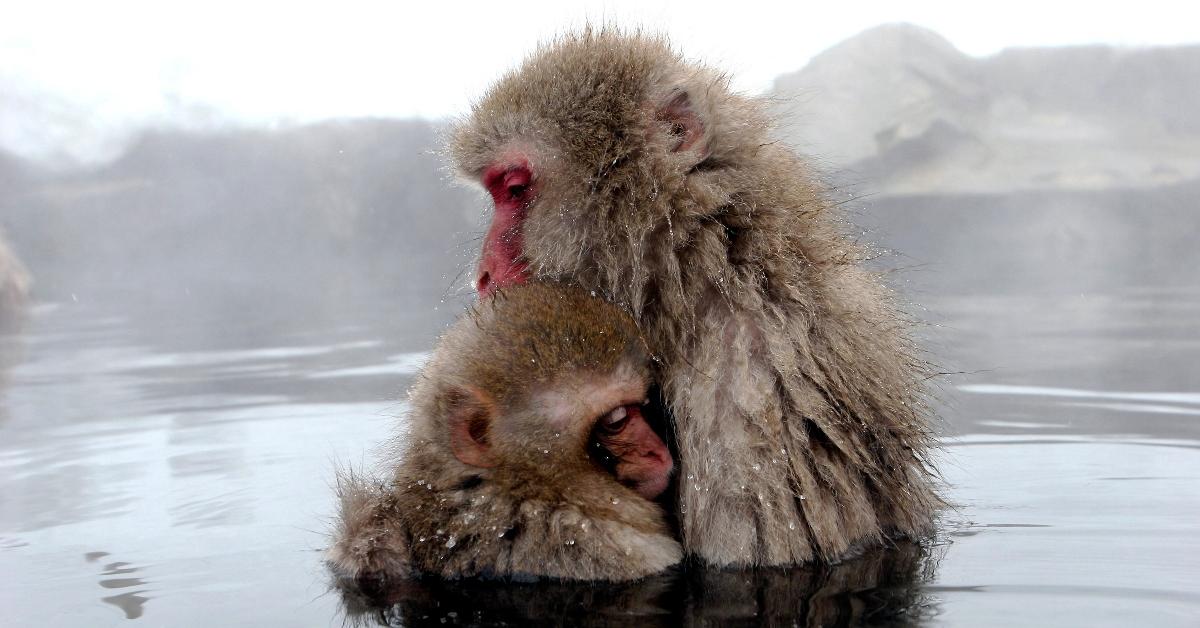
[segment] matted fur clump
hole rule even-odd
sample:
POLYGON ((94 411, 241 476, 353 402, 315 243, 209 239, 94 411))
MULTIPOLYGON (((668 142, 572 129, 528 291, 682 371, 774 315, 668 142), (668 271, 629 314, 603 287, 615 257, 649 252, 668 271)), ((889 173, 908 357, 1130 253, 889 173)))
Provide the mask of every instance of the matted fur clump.
POLYGON ((573 283, 624 306, 633 314, 659 360, 656 375, 675 420, 681 470, 678 507, 685 550, 718 565, 775 565, 839 559, 894 535, 918 537, 930 532, 940 500, 929 460, 934 445, 925 398, 929 369, 909 338, 909 323, 877 275, 863 268, 865 251, 849 238, 838 208, 801 157, 779 141, 762 100, 734 93, 724 75, 681 57, 663 38, 609 28, 590 28, 543 45, 518 68, 498 80, 454 130, 448 149, 462 175, 478 181, 484 171, 516 156, 530 164, 536 192, 520 222, 521 258, 532 278, 573 283))

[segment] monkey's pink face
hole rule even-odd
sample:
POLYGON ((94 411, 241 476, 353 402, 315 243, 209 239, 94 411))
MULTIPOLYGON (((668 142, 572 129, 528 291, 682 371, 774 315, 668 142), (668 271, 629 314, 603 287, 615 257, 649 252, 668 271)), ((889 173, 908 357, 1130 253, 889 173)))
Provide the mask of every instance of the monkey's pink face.
POLYGON ((605 452, 604 466, 611 471, 618 481, 647 499, 654 499, 667 489, 674 466, 673 459, 666 445, 650 425, 643 411, 647 387, 643 377, 623 371, 606 377, 593 377, 581 382, 559 383, 537 398, 556 427, 571 431, 574 425, 587 431, 587 440, 605 452), (589 421, 581 423, 579 417, 588 417, 589 421))
POLYGON ((523 260, 523 244, 522 229, 529 207, 535 196, 535 177, 528 160, 520 153, 511 153, 504 156, 483 172, 482 183, 492 197, 494 205, 494 217, 484 241, 476 286, 481 297, 489 297, 496 289, 515 284, 524 283, 528 276, 528 265, 523 260))
POLYGON ((633 489, 647 499, 653 499, 664 492, 669 484, 670 475, 673 470, 673 460, 666 446, 650 426, 643 414, 640 403, 621 406, 609 412, 597 422, 594 437, 597 443, 617 460, 614 470, 617 480, 633 489))
MULTIPOLYGON (((554 191, 559 203, 571 195, 568 190, 586 189, 591 185, 585 172, 604 172, 603 177, 612 177, 611 166, 621 161, 605 151, 600 161, 581 161, 583 157, 573 158, 550 145, 532 142, 517 135, 495 137, 496 152, 485 159, 482 167, 473 171, 492 198, 494 206, 493 220, 484 240, 475 287, 483 299, 502 287, 526 282, 530 273, 529 259, 540 259, 537 255, 546 251, 526 251, 526 222, 530 215, 538 213, 539 196, 554 191)), ((710 151, 703 140, 705 125, 693 107, 686 91, 677 90, 670 93, 666 102, 644 105, 645 119, 633 124, 626 137, 645 137, 643 155, 656 155, 656 159, 669 160, 678 171, 687 172, 707 158, 710 151)), ((599 137, 614 131, 597 126, 593 133, 599 137)), ((553 220, 543 209, 541 221, 553 220)), ((654 190, 667 189, 655 182, 654 190)), ((603 245, 593 239, 592 246, 603 245)))

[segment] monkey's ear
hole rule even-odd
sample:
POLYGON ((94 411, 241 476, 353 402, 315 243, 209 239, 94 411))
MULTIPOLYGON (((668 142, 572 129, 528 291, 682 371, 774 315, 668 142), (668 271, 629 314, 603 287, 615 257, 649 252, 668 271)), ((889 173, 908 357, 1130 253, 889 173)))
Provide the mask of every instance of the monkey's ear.
POLYGON ((496 413, 495 404, 485 392, 472 387, 456 387, 446 393, 447 409, 451 448, 454 455, 461 463, 477 467, 492 467, 496 464, 492 450, 491 429, 496 413))
POLYGON ((699 160, 703 160, 709 151, 703 141, 705 127, 704 122, 693 107, 688 92, 681 90, 675 90, 667 98, 655 111, 655 120, 665 125, 671 137, 672 152, 693 151, 697 153, 699 160))

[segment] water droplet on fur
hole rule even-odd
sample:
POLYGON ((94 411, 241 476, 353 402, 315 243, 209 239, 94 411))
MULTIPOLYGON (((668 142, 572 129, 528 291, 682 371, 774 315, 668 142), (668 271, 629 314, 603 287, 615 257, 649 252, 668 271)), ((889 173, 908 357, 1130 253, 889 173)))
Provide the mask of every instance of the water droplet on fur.
POLYGON ((799 498, 801 500, 805 500, 806 498, 804 495, 800 495, 799 498))
POLYGON ((789 522, 788 526, 789 530, 795 530, 796 528, 796 526, 794 522, 789 522))
POLYGON ((446 543, 446 548, 454 548, 457 542, 454 536, 452 536, 454 535, 450 536, 446 543))
POLYGON ((426 537, 422 536, 421 535, 418 539, 419 544, 420 543, 423 543, 426 539, 426 537))
POLYGON ((574 539, 570 539, 563 543, 567 546, 572 546, 576 543, 574 539))
POLYGON ((614 505, 616 505, 620 503, 618 498, 615 498, 615 497, 611 499, 611 503, 614 505))
POLYGON ((761 470, 761 466, 756 463, 751 466, 751 468, 755 471, 759 471, 761 470))

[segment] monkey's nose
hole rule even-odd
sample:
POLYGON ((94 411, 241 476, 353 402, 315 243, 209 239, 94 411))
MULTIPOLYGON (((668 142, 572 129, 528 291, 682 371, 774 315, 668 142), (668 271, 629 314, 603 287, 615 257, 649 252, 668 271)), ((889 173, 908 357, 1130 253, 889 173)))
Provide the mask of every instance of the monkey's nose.
POLYGON ((482 296, 487 296, 490 291, 491 279, 489 271, 484 271, 477 280, 476 288, 478 293, 482 296))
POLYGON ((672 466, 673 462, 670 457, 669 453, 662 447, 656 447, 645 450, 642 454, 644 458, 653 463, 662 466, 672 466))

